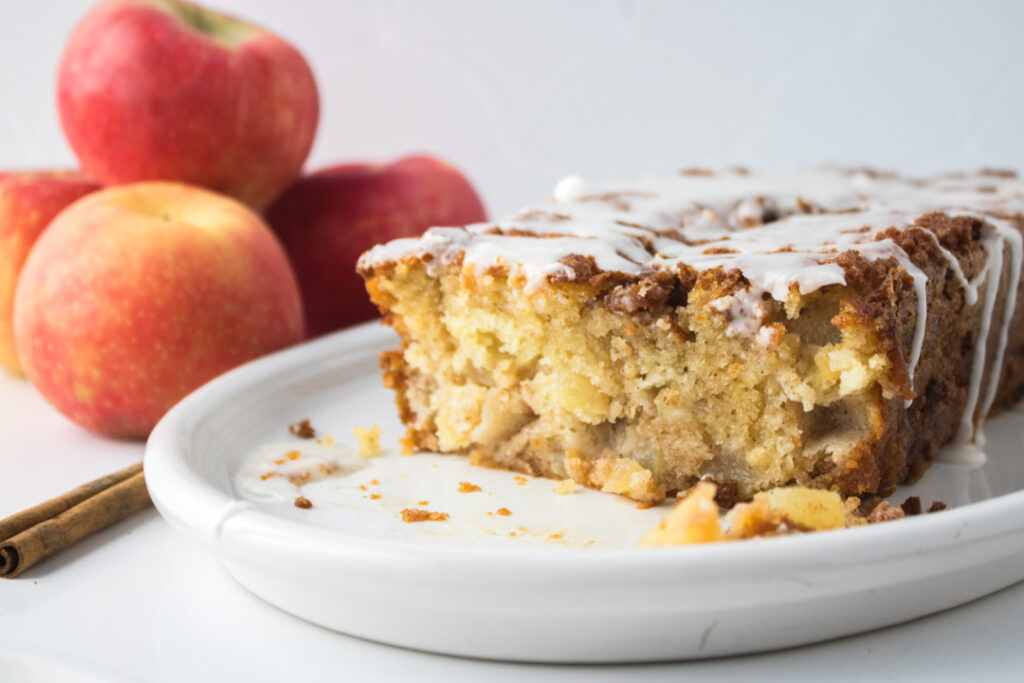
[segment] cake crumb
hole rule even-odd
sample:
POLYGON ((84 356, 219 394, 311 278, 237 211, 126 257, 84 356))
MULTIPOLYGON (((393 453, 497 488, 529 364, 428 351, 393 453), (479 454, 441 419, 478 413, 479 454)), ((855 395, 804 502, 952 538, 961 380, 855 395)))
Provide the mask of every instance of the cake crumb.
POLYGON ((920 498, 916 496, 910 496, 900 506, 906 516, 912 516, 921 514, 922 510, 922 507, 920 498))
POLYGON ((308 418, 289 425, 289 432, 296 437, 304 439, 313 439, 316 435, 315 429, 311 425, 308 418))
POLYGON ((294 506, 301 509, 309 509, 313 507, 312 502, 307 498, 303 496, 297 496, 294 501, 294 506))
POLYGON ((419 501, 418 501, 417 505, 424 506, 429 504, 429 501, 427 500, 421 500, 419 501))
POLYGON ((559 495, 567 495, 576 492, 577 488, 577 483, 572 479, 563 479, 557 484, 553 490, 553 492, 559 495))
POLYGON ((874 508, 868 517, 868 523, 871 524, 885 522, 905 518, 904 510, 900 507, 892 504, 887 501, 882 501, 874 508))
POLYGON ((380 485, 380 483, 378 479, 372 479, 369 483, 372 485, 380 485))
POLYGON ((516 531, 511 531, 510 533, 509 531, 509 536, 514 537, 517 535, 516 531))
POLYGON ((369 498, 372 500, 376 500, 380 499, 383 495, 376 493, 372 493, 374 494, 370 494, 369 498))
POLYGON ((430 521, 444 521, 449 519, 449 514, 444 512, 437 512, 419 509, 407 508, 401 511, 401 516, 403 521, 408 523, 430 521))
POLYGON ((361 457, 368 459, 378 456, 382 453, 380 442, 380 427, 375 424, 369 428, 355 426, 352 431, 357 443, 358 450, 361 457))
POLYGON ((458 491, 461 493, 466 493, 479 492, 482 490, 480 487, 473 484, 469 482, 464 481, 459 483, 458 491))
POLYGON ((327 446, 334 446, 334 441, 333 436, 330 432, 326 432, 324 436, 316 440, 316 443, 327 446))
POLYGON ((560 539, 564 536, 560 533, 554 533, 547 537, 551 540, 555 540, 560 539))
POLYGON ((274 461, 274 464, 279 465, 283 465, 289 460, 293 461, 299 459, 301 455, 300 451, 296 450, 292 450, 287 452, 280 458, 274 461))
POLYGON ((361 485, 360 484, 359 489, 363 491, 367 491, 368 490, 366 486, 365 485, 361 485))
MULTIPOLYGON (((697 544, 724 541, 734 541, 845 528, 883 519, 865 519, 856 509, 860 502, 857 498, 844 499, 836 492, 797 486, 780 487, 757 493, 750 502, 735 505, 725 518, 726 526, 720 525, 720 508, 716 502, 717 486, 710 481, 702 480, 689 490, 660 522, 639 541, 638 547, 697 544)), ((901 517, 904 510, 887 503, 878 505, 879 515, 886 513, 901 517)))
POLYGON ((514 479, 518 485, 522 486, 527 484, 528 483, 528 479, 522 476, 518 475, 517 474, 514 478, 514 479))
POLYGON ((509 516, 511 515, 511 511, 504 507, 503 507, 501 508, 500 508, 496 511, 498 515, 503 516, 509 516))
POLYGON ((944 503, 940 501, 934 501, 928 509, 927 513, 932 513, 940 511, 946 510, 948 506, 944 503))

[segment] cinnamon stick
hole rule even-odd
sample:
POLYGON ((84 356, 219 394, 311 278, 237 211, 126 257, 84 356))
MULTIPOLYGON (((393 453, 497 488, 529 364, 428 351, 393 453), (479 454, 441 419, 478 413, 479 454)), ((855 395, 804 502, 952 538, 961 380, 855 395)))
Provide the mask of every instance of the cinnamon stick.
POLYGON ((56 553, 83 538, 127 517, 150 504, 141 463, 80 486, 69 492, 0 521, 0 577, 13 578, 38 562, 56 553))

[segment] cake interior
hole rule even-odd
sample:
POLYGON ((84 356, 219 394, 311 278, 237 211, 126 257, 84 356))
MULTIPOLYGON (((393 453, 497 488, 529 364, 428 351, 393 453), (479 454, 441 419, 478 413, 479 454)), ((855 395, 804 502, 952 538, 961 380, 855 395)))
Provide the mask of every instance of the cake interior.
POLYGON ((534 291, 499 269, 471 275, 457 265, 417 261, 394 263, 368 280, 371 294, 406 342, 403 350, 384 354, 385 383, 395 389, 410 448, 470 455, 475 463, 556 478, 571 478, 585 485, 651 504, 709 477, 742 498, 788 482, 823 487, 858 465, 858 453, 882 437, 882 407, 908 395, 871 330, 843 313, 848 294, 844 286, 828 286, 802 297, 795 293, 785 304, 764 296, 753 298, 740 285, 724 296, 721 279, 701 278, 689 289, 672 293, 656 305, 634 309, 597 304, 592 287, 574 282, 553 283, 534 291), (758 320, 757 333, 734 327, 758 320))

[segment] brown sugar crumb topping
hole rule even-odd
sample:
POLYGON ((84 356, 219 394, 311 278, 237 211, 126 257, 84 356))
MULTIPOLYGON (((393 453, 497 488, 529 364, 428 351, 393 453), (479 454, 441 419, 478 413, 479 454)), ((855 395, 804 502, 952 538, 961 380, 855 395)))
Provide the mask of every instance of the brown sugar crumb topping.
POLYGON ((401 511, 402 521, 407 522, 444 521, 449 519, 449 514, 442 512, 436 512, 420 509, 405 508, 401 511))
POLYGON ((504 507, 497 509, 496 513, 501 516, 509 516, 511 515, 511 511, 504 507))
POLYGON ((289 426, 289 432, 296 437, 306 439, 312 439, 316 437, 315 429, 311 425, 309 419, 304 419, 289 426))
POLYGON ((940 501, 934 501, 929 508, 927 512, 932 513, 944 510, 946 510, 948 506, 944 503, 940 501))
POLYGON ((482 490, 480 487, 473 484, 469 482, 459 482, 458 492, 462 493, 466 493, 479 492, 482 490))
POLYGON ((294 501, 294 506, 301 509, 311 509, 313 506, 312 502, 307 498, 303 496, 297 496, 294 501))

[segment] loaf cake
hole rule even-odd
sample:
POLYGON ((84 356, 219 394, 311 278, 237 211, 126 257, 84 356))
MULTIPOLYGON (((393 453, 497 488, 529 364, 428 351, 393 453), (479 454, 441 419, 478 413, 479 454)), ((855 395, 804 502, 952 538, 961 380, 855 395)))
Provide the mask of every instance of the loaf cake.
POLYGON ((371 297, 402 338, 401 348, 381 354, 385 385, 395 391, 408 449, 468 455, 477 464, 563 479, 651 504, 706 479, 733 500, 787 484, 834 490, 844 496, 884 496, 921 475, 949 441, 966 453, 980 442, 983 419, 1024 395, 1024 322, 1020 298, 1024 184, 1010 172, 994 171, 913 179, 856 168, 764 173, 739 168, 715 171, 685 170, 622 184, 594 188, 575 176, 558 183, 552 199, 497 222, 429 229, 422 237, 381 244, 363 255, 358 265, 371 297))

